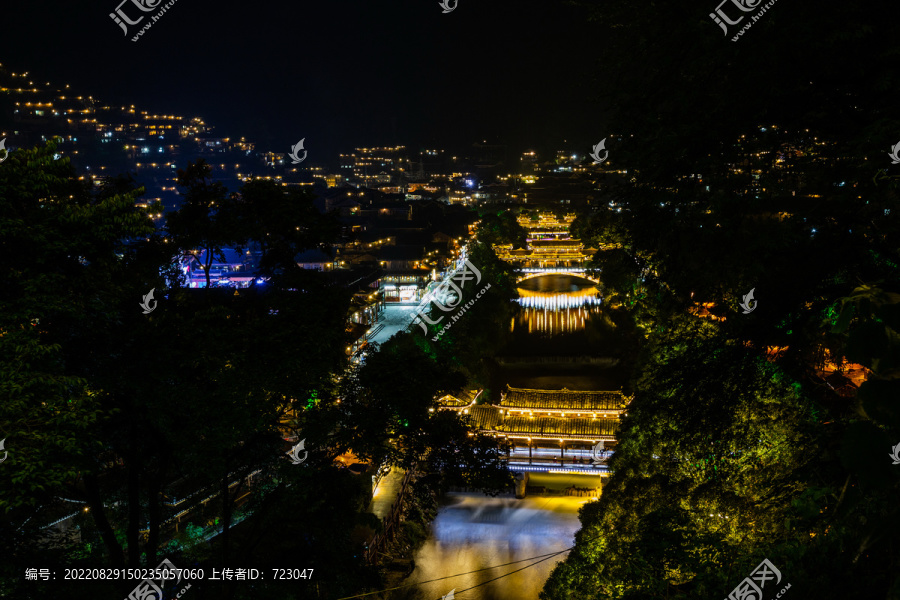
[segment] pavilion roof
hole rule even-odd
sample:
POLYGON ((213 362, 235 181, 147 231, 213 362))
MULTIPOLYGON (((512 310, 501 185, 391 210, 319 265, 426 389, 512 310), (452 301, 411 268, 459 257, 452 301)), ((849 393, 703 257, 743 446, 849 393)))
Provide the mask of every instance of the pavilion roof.
POLYGON ((504 416, 500 408, 493 406, 476 406, 471 409, 469 415, 471 425, 482 431, 495 432, 513 436, 554 439, 561 437, 568 439, 583 439, 587 441, 603 439, 615 439, 619 426, 619 419, 589 418, 539 417, 517 416, 504 416))
POLYGON ((498 425, 503 418, 500 410, 493 406, 487 405, 479 405, 473 407, 470 411, 469 416, 472 424, 479 429, 489 430, 498 425))
POLYGON ((448 394, 438 399, 438 405, 442 407, 455 408, 462 408, 468 406, 473 400, 467 396, 463 398, 458 397, 454 395, 448 394))
POLYGON ((501 427, 497 426, 497 431, 510 435, 518 434, 533 437, 555 438, 560 436, 566 438, 582 438, 586 440, 603 439, 603 438, 612 439, 616 437, 619 425, 618 419, 539 417, 531 418, 522 416, 506 417, 501 427))
POLYGON ((522 388, 515 388, 508 386, 508 388, 501 401, 500 406, 507 409, 530 409, 538 411, 551 409, 558 410, 569 410, 573 412, 607 410, 624 410, 631 399, 623 395, 621 391, 574 391, 564 388, 560 390, 542 390, 522 388))

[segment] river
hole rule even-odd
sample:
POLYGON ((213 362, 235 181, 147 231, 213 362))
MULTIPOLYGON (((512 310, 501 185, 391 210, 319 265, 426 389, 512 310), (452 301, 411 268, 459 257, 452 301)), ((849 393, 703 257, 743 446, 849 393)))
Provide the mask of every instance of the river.
POLYGON ((458 600, 535 600, 555 564, 564 554, 529 567, 535 560, 518 561, 565 550, 574 543, 574 534, 580 527, 577 511, 588 499, 573 497, 529 497, 520 500, 510 497, 492 498, 470 493, 449 493, 432 526, 432 535, 414 557, 416 567, 408 582, 424 582, 462 573, 469 574, 421 585, 395 598, 430 600, 440 598, 454 590, 458 600), (519 569, 523 570, 495 581, 490 580, 519 569), (497 568, 481 570, 496 565, 508 565, 497 568))
MULTIPOLYGON (((415 569, 406 582, 421 584, 392 594, 392 600, 437 600, 455 590, 455 598, 462 600, 536 600, 553 567, 565 557, 564 553, 529 567, 536 560, 518 561, 565 550, 574 544, 574 535, 580 527, 577 510, 589 499, 581 497, 551 496, 532 496, 517 500, 513 496, 493 498, 474 493, 450 493, 445 498, 432 527, 431 535, 414 556, 415 569), (523 570, 494 581, 490 580, 519 569, 523 570)), ((519 289, 523 309, 511 325, 513 339, 503 354, 517 357, 598 355, 597 337, 590 334, 590 318, 599 311, 595 288, 587 281, 572 277, 555 275, 536 278, 522 283, 519 289)), ((505 388, 507 383, 514 386, 555 389, 618 389, 623 378, 621 370, 564 364, 499 368, 494 377, 494 386, 505 388)), ((530 484, 562 489, 574 483, 566 475, 534 475, 530 484)))

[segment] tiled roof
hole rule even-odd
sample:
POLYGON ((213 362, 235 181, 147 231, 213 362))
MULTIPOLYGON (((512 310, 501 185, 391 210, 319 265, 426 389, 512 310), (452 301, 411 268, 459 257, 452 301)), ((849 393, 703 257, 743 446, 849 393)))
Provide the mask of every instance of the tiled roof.
POLYGON ((440 398, 438 401, 439 406, 454 408, 461 408, 469 405, 471 402, 471 398, 460 398, 456 396, 448 394, 440 398))
POLYGON ((502 426, 496 430, 508 434, 523 434, 531 436, 544 437, 562 436, 566 438, 583 438, 589 440, 605 437, 615 438, 619 424, 618 419, 588 418, 520 417, 506 417, 502 426))
POLYGON ((471 425, 483 431, 494 431, 511 435, 526 435, 532 437, 543 437, 552 438, 560 436, 568 439, 581 438, 587 440, 604 439, 615 439, 619 425, 618 419, 549 417, 503 416, 501 409, 493 406, 477 406, 470 409, 469 417, 471 425))
POLYGON ((495 407, 487 405, 480 405, 472 408, 469 415, 472 424, 480 429, 490 429, 500 423, 501 419, 500 411, 495 407))
POLYGON ((538 411, 551 409, 558 410, 570 410, 574 412, 584 411, 613 410, 625 410, 629 399, 619 391, 571 391, 564 388, 560 390, 539 390, 509 387, 499 406, 509 409, 530 409, 538 411))

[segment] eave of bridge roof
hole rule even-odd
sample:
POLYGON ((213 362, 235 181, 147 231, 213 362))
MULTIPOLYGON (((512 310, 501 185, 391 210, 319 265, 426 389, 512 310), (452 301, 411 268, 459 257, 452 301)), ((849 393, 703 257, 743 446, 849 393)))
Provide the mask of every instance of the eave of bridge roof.
POLYGON ((550 410, 578 412, 611 411, 624 411, 630 399, 623 395, 621 391, 575 391, 564 388, 560 390, 539 390, 507 386, 507 391, 502 397, 500 407, 505 409, 520 410, 543 411, 550 410))

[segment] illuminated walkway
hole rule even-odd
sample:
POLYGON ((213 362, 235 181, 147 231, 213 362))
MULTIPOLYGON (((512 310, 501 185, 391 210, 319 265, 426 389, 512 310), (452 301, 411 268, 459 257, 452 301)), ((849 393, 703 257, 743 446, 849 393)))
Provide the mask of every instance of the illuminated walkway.
POLYGON ((376 331, 369 339, 370 342, 381 344, 397 333, 406 330, 415 314, 417 307, 408 305, 397 305, 387 304, 378 320, 370 331, 376 331))
POLYGON ((390 473, 384 476, 379 483, 373 494, 373 499, 369 507, 369 512, 373 513, 380 519, 385 518, 390 512, 391 507, 398 495, 405 473, 402 469, 392 467, 390 473))

